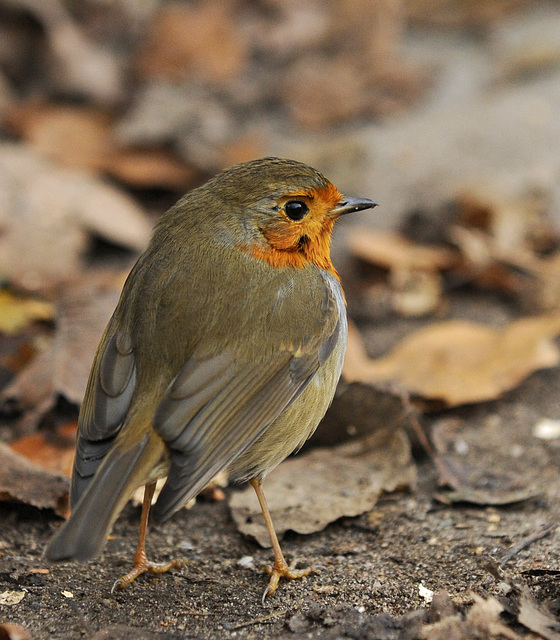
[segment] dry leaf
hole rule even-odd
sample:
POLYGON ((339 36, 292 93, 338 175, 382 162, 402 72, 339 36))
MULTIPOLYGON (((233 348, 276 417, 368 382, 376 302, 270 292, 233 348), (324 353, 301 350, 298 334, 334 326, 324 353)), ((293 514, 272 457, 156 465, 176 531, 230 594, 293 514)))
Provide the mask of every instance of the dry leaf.
POLYGON ((359 74, 354 56, 343 57, 339 56, 334 58, 324 55, 307 55, 288 68, 280 88, 284 100, 294 120, 302 126, 318 130, 326 126, 350 120, 359 116, 367 107, 369 98, 364 74, 359 74), (345 85, 345 90, 341 92, 339 87, 345 85))
POLYGON ((448 406, 492 400, 516 386, 525 378, 538 369, 556 366, 560 360, 560 353, 553 340, 560 332, 560 314, 518 320, 503 328, 498 329, 468 321, 456 320, 432 324, 414 332, 397 344, 387 356, 373 360, 367 357, 357 331, 351 328, 343 375, 348 380, 369 383, 390 383, 415 395, 442 402, 448 406))
POLYGON ((0 292, 0 332, 11 335, 16 334, 24 328, 31 322, 38 320, 49 321, 53 320, 54 314, 54 305, 47 301, 40 299, 21 296, 3 288, 0 292))
MULTIPOLYGON (((540 597, 538 604, 535 598, 525 584, 507 572, 491 558, 485 565, 486 570, 497 580, 509 588, 507 595, 504 599, 506 603, 508 613, 513 614, 517 613, 517 622, 524 626, 532 632, 545 640, 560 640, 560 625, 557 617, 553 615, 547 606, 546 602, 542 602, 540 597)), ((549 600, 549 606, 555 609, 555 600, 549 600)), ((538 575, 533 572, 528 572, 529 574, 538 575)))
POLYGON ((234 4, 219 0, 203 0, 193 5, 187 5, 181 2, 168 2, 160 5, 158 13, 152 23, 145 50, 140 57, 139 64, 141 75, 151 77, 155 76, 181 79, 188 77, 197 76, 216 81, 223 81, 237 74, 248 61, 248 48, 247 41, 237 25, 233 14, 234 4))
POLYGON ((457 265, 458 257, 456 252, 446 248, 418 245, 408 240, 394 231, 384 230, 371 230, 361 227, 350 230, 347 239, 347 244, 354 255, 363 260, 388 270, 397 269, 402 269, 426 271, 439 271, 451 269, 457 265))
POLYGON ((394 310, 404 316, 421 316, 433 312, 440 304, 443 289, 440 272, 456 268, 459 258, 458 253, 445 248, 416 245, 397 233, 390 231, 373 231, 363 228, 358 228, 351 231, 348 237, 348 244, 353 254, 360 259, 389 271, 391 291, 391 304, 394 310))
POLYGON ((557 618, 536 603, 529 591, 525 587, 522 591, 519 598, 519 608, 518 621, 523 625, 546 640, 560 640, 560 625, 557 618))
MULTIPOLYGON (((409 487, 414 483, 415 471, 411 458, 409 441, 401 430, 396 430, 388 441, 385 433, 381 434, 382 445, 377 434, 367 439, 331 448, 317 449, 308 454, 294 457, 285 461, 267 477, 264 487, 273 521, 279 536, 289 529, 304 534, 320 531, 328 524, 342 517, 359 515, 372 508, 383 491, 393 491, 401 487, 409 487)), ((260 509, 252 488, 248 488, 232 494, 229 502, 232 515, 240 532, 253 537, 265 548, 271 545, 260 509)))
POLYGON ((228 155, 228 150, 236 140, 245 139, 242 126, 230 105, 206 86, 195 84, 175 85, 168 83, 153 81, 137 94, 136 104, 128 112, 116 128, 116 136, 121 145, 129 147, 163 146, 172 143, 178 154, 190 165, 194 163, 200 168, 214 171, 224 166, 224 157, 228 155))
POLYGON ((72 422, 53 433, 49 430, 42 430, 9 442, 9 447, 16 453, 41 468, 45 470, 65 476, 69 478, 72 474, 76 437, 76 423, 72 422))
POLYGON ((114 154, 105 160, 103 167, 110 175, 134 187, 141 188, 156 187, 186 191, 188 186, 194 181, 196 174, 191 168, 168 152, 163 150, 126 150, 114 154))
POLYGON ((10 4, 30 14, 42 25, 48 45, 48 54, 43 56, 48 65, 47 69, 50 81, 54 85, 50 88, 54 93, 67 92, 74 96, 87 97, 97 103, 112 105, 121 98, 123 91, 123 80, 121 66, 114 53, 105 45, 99 44, 88 38, 66 9, 66 5, 60 0, 51 0, 47 2, 38 2, 31 0, 10 0, 10 4))
POLYGON ((87 247, 92 232, 113 242, 135 250, 145 249, 151 233, 151 223, 128 196, 107 184, 78 172, 59 169, 23 146, 5 144, 0 146, 0 275, 24 289, 33 290, 53 287, 62 282, 72 281, 82 269, 81 257, 87 247))
POLYGON ((5 591, 0 594, 0 605, 11 606, 18 604, 22 601, 26 594, 26 591, 5 591))
POLYGON ((11 623, 0 623, 0 640, 32 640, 30 635, 27 630, 23 627, 19 625, 11 623))
POLYGON ((474 604, 463 619, 460 615, 451 615, 444 617, 438 622, 424 626, 421 630, 421 637, 427 640, 472 640, 476 638, 483 638, 487 640, 522 640, 520 636, 502 622, 500 615, 504 609, 501 603, 494 597, 483 598, 473 593, 474 604))
POLYGON ((65 290, 57 306, 57 329, 54 339, 47 349, 38 355, 2 393, 0 399, 11 403, 24 412, 22 432, 32 431, 43 416, 55 405, 59 395, 64 396, 69 402, 79 406, 83 398, 92 361, 103 331, 118 301, 126 274, 101 273, 96 273, 65 290))
POLYGON ((68 494, 69 484, 67 479, 59 475, 44 471, 13 451, 5 445, 0 442, 0 500, 18 502, 42 509, 53 509, 58 515, 64 515, 68 508, 68 494))
POLYGON ((314 433, 304 446, 303 451, 319 447, 330 447, 378 433, 385 432, 387 441, 391 438, 394 431, 404 426, 410 414, 410 409, 405 404, 401 395, 396 394, 387 389, 361 383, 348 383, 342 378, 338 384, 333 402, 314 433))
POLYGON ((43 156, 63 166, 95 172, 100 171, 113 151, 113 142, 111 138, 111 120, 104 112, 86 107, 49 104, 36 104, 32 103, 12 108, 6 116, 9 126, 43 156))
POLYGON ((141 149, 119 150, 113 134, 111 118, 103 111, 87 107, 32 103, 12 108, 5 117, 11 129, 30 144, 43 156, 63 166, 99 174, 105 172, 130 185, 141 188, 154 187, 168 188, 185 191, 196 175, 194 171, 168 151, 155 149, 141 149))

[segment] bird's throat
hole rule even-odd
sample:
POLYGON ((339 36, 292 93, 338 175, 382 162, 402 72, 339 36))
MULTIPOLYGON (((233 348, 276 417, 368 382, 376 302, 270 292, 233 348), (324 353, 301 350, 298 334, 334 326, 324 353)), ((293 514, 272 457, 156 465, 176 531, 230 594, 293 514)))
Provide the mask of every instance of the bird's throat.
POLYGON ((305 235, 293 239, 293 243, 285 247, 282 242, 276 242, 274 237, 267 237, 267 243, 261 246, 253 244, 246 252, 254 258, 265 262, 274 267, 304 268, 313 265, 331 274, 339 279, 338 274, 333 265, 330 256, 330 233, 326 233, 312 239, 305 235))

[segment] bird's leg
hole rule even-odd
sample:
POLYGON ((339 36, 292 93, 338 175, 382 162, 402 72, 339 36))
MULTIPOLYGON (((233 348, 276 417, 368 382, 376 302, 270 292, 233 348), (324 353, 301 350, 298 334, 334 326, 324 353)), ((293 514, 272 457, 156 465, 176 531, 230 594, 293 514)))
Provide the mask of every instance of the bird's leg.
POLYGON ((123 589, 127 587, 140 575, 148 571, 155 573, 163 573, 168 571, 173 568, 181 568, 186 564, 184 560, 175 559, 166 563, 157 563, 148 561, 145 548, 147 530, 149 514, 152 500, 156 486, 156 481, 145 484, 144 494, 139 533, 139 537, 136 551, 133 562, 134 566, 132 570, 115 582, 112 588, 112 592, 116 589, 123 589))
POLYGON ((276 591, 280 578, 294 579, 303 577, 308 575, 314 571, 312 567, 296 570, 293 565, 289 566, 285 559, 277 537, 262 487, 262 479, 255 478, 251 482, 257 496, 263 515, 274 553, 275 561, 273 566, 267 570, 271 577, 268 585, 263 595, 263 603, 267 596, 272 596, 276 591))

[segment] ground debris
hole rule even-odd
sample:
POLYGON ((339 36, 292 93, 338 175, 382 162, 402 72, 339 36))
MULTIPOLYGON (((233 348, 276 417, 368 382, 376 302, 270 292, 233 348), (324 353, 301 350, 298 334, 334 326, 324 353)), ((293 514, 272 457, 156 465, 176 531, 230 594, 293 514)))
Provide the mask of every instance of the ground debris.
POLYGON ((69 484, 66 478, 46 471, 34 465, 24 458, 15 453, 5 445, 0 442, 0 500, 19 502, 43 509, 52 509, 60 515, 66 513, 68 506, 68 494, 69 484))
MULTIPOLYGON (((380 494, 412 486, 415 480, 415 469, 410 454, 410 444, 402 429, 391 433, 380 431, 367 439, 347 443, 336 447, 316 449, 307 454, 291 458, 278 467, 267 479, 265 488, 270 510, 278 536, 289 530, 305 534, 321 531, 328 524, 346 516, 357 516, 373 508, 380 494)), ((240 531, 253 537, 263 546, 270 546, 269 537, 252 488, 248 487, 243 491, 233 493, 230 499, 230 506, 233 517, 240 531)))

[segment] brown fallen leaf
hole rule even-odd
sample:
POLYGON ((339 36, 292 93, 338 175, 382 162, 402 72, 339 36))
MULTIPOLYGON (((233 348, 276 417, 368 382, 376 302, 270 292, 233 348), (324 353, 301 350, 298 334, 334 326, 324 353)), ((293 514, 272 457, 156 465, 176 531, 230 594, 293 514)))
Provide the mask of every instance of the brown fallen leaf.
POLYGON ((12 131, 32 146, 44 157, 63 166, 95 172, 102 170, 107 158, 113 151, 114 143, 111 137, 111 120, 106 113, 98 109, 74 105, 62 105, 54 103, 38 103, 33 102, 12 107, 3 117, 12 131))
POLYGON ((365 228, 357 228, 350 232, 347 240, 349 248, 356 257, 370 264, 388 270, 391 293, 391 304, 394 310, 404 316, 419 316, 431 313, 440 306, 443 289, 441 279, 441 272, 456 268, 460 258, 458 253, 447 248, 415 244, 396 232, 380 230, 373 231, 365 228))
POLYGON ((425 271, 439 271, 451 269, 456 266, 459 258, 457 252, 447 248, 421 245, 417 245, 396 232, 388 230, 372 230, 361 227, 351 229, 347 237, 347 243, 352 253, 359 258, 365 261, 389 270, 394 269, 405 269, 425 271))
POLYGON ((68 507, 68 499, 69 481, 64 477, 41 469, 13 451, 7 446, 0 442, 0 500, 18 502, 42 509, 51 509, 61 516, 66 514, 68 507))
POLYGON ((560 640, 560 625, 557 618, 548 611, 545 610, 543 606, 539 606, 527 588, 522 590, 519 599, 519 608, 518 621, 533 632, 546 640, 560 640))
POLYGON ((226 159, 231 159, 230 148, 235 147, 235 143, 247 140, 244 128, 233 108, 207 86, 202 86, 194 83, 179 85, 154 80, 146 85, 143 90, 138 92, 135 103, 114 130, 120 145, 129 148, 161 147, 171 144, 179 156, 190 166, 194 166, 204 171, 214 172, 224 167, 226 159))
POLYGON ((65 3, 60 0, 51 0, 47 2, 38 2, 31 0, 10 0, 12 6, 32 15, 44 31, 47 51, 42 51, 43 72, 48 76, 51 93, 59 94, 63 92, 75 96, 84 97, 98 103, 110 105, 121 99, 124 89, 123 68, 115 53, 108 47, 89 38, 67 9, 65 3))
POLYGON ((333 402, 314 433, 304 446, 302 452, 319 447, 330 447, 366 437, 374 433, 385 432, 388 441, 395 430, 404 426, 409 416, 410 409, 406 406, 402 396, 391 392, 390 390, 361 383, 348 383, 342 378, 338 384, 333 402))
POLYGON ((397 344, 387 356, 371 360, 365 352, 357 330, 351 327, 343 374, 348 381, 361 381, 367 383, 389 383, 411 394, 441 402, 448 406, 492 400, 516 386, 531 373, 539 369, 556 366, 560 361, 560 353, 553 340, 560 332, 560 313, 540 317, 520 319, 498 329, 468 321, 457 320, 435 323, 414 332, 397 344))
POLYGON ((138 188, 159 187, 185 191, 195 178, 195 172, 169 151, 162 149, 120 149, 113 131, 113 121, 105 111, 89 107, 61 105, 54 103, 40 103, 32 102, 12 107, 4 116, 7 126, 43 156, 62 166, 98 174, 106 173, 126 183, 138 188))
POLYGON ((185 191, 193 183, 196 177, 196 172, 183 162, 165 150, 147 149, 130 149, 114 153, 104 161, 103 168, 107 173, 127 184, 139 188, 157 187, 185 191))
POLYGON ((521 636, 516 633, 501 620, 500 615, 505 609, 497 598, 491 597, 485 598, 473 593, 472 597, 474 604, 463 618, 460 614, 444 616, 440 621, 424 626, 421 630, 421 637, 427 640, 473 640, 478 637, 487 640, 521 640, 521 636))
POLYGON ((0 640, 32 640, 31 636, 27 630, 23 627, 19 625, 11 623, 0 623, 0 640))
POLYGON ((136 204, 121 191, 90 176, 67 169, 60 169, 24 146, 4 143, 0 148, 0 275, 22 289, 33 290, 50 289, 61 283, 75 280, 83 268, 82 256, 87 249, 92 233, 113 242, 133 250, 144 250, 151 233, 151 223, 136 204))
POLYGON ((516 616, 517 622, 524 626, 539 637, 548 640, 560 640, 560 625, 557 617, 552 614, 549 608, 555 609, 555 601, 551 599, 543 602, 541 593, 538 602, 523 580, 516 575, 515 577, 494 560, 490 558, 484 565, 486 570, 498 581, 509 589, 503 600, 509 614, 516 616))
POLYGON ((76 422, 74 421, 58 429, 53 433, 47 430, 43 430, 24 436, 9 443, 10 449, 42 469, 62 475, 69 478, 72 472, 75 449, 76 422))
MULTIPOLYGON (((415 468, 411 459, 409 442, 402 430, 396 430, 389 439, 384 431, 371 437, 332 448, 315 449, 311 453, 294 457, 285 461, 267 477, 264 487, 277 534, 281 536, 288 529, 304 535, 319 531, 339 518, 356 516, 372 508, 383 491, 389 492, 404 487, 410 487, 415 482, 415 468)), ((268 547, 271 543, 252 487, 231 494, 229 504, 234 521, 241 532, 254 537, 261 546, 268 547)))
POLYGON ((465 229, 483 231, 492 242, 492 253, 499 257, 502 252, 506 256, 516 251, 529 252, 549 250, 558 244, 558 235, 553 221, 548 215, 548 204, 546 194, 536 187, 522 190, 514 189, 499 178, 495 177, 484 184, 478 183, 458 193, 455 204, 458 211, 460 225, 465 229))

